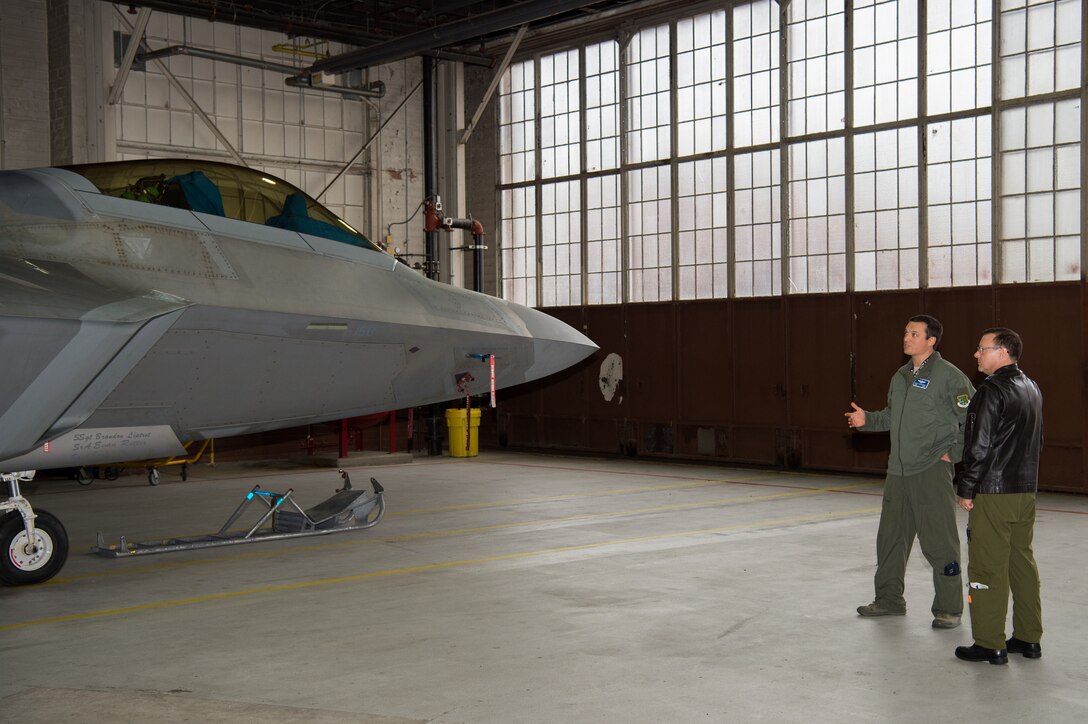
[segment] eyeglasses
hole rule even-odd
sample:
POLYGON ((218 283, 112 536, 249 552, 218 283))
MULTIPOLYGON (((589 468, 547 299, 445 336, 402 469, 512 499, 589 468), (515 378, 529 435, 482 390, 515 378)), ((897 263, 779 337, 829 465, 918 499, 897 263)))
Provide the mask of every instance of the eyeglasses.
POLYGON ((1002 349, 1003 347, 999 345, 993 346, 977 346, 977 352, 981 353, 986 350, 993 350, 1002 349))

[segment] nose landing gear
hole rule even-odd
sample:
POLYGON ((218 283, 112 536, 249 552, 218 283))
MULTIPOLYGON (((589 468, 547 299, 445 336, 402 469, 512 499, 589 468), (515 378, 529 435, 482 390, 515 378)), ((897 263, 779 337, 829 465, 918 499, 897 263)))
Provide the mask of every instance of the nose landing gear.
POLYGON ((34 511, 27 500, 20 495, 19 482, 33 479, 34 471, 2 473, 3 481, 9 484, 10 494, 8 499, 0 502, 0 512, 5 512, 0 518, 0 576, 0 583, 7 585, 24 585, 43 582, 53 577, 64 565, 68 552, 67 532, 57 518, 44 510, 34 511))

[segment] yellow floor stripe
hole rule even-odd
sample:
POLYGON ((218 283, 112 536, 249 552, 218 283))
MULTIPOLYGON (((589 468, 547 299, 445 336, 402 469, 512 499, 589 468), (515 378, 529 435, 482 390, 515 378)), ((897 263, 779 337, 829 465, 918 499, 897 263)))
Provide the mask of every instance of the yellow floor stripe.
POLYGON ((320 544, 219 556, 201 559, 132 567, 111 571, 98 571, 55 578, 41 585, 48 586, 63 585, 81 580, 162 571, 198 565, 205 565, 340 548, 349 546, 368 545, 474 534, 519 528, 548 526, 572 522, 666 512, 740 503, 757 502, 830 492, 838 492, 860 487, 867 487, 868 483, 786 492, 666 505, 599 513, 590 513, 551 519, 539 519, 474 527, 433 531, 375 538, 356 539, 320 544))
MULTIPOLYGON (((723 485, 752 485, 762 487, 781 487, 796 488, 796 485, 764 483, 730 479, 705 479, 648 486, 639 486, 588 492, 582 492, 513 500, 463 504, 425 508, 408 509, 400 511, 390 511, 385 515, 395 517, 440 512, 490 508, 585 499, 607 496, 658 492, 690 488, 723 485)), ((880 481, 824 488, 806 488, 805 492, 831 492, 878 485, 880 481)))
POLYGON ((453 568, 534 557, 680 538, 724 533, 749 528, 778 526, 856 516, 880 511, 878 507, 834 512, 692 530, 552 548, 394 569, 319 580, 241 590, 99 611, 65 615, 17 623, 0 625, 0 632, 56 623, 86 620, 144 611, 210 602, 263 594, 297 590, 355 582, 381 577, 453 568))

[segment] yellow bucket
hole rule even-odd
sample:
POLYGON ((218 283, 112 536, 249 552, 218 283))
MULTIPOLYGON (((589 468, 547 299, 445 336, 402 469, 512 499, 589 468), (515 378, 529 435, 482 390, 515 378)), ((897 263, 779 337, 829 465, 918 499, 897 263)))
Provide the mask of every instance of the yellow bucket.
POLYGON ((471 409, 471 416, 469 424, 469 433, 466 435, 466 410, 462 408, 454 408, 445 410, 445 415, 448 431, 450 457, 470 457, 478 455, 478 430, 480 423, 480 409, 476 408, 471 409), (466 437, 469 446, 466 451, 466 437))

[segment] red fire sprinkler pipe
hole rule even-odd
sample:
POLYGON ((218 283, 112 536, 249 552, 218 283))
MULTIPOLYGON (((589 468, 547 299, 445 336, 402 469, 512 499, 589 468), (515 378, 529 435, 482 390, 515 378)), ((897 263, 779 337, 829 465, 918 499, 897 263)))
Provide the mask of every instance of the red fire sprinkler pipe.
POLYGON ((469 249, 473 251, 473 291, 483 292, 483 251, 488 248, 483 244, 485 233, 484 228, 478 220, 471 218, 460 218, 442 217, 439 213, 441 209, 441 202, 439 198, 427 200, 424 205, 425 219, 425 232, 430 233, 441 231, 449 232, 456 228, 469 231, 473 237, 472 246, 458 247, 462 249, 469 249))

